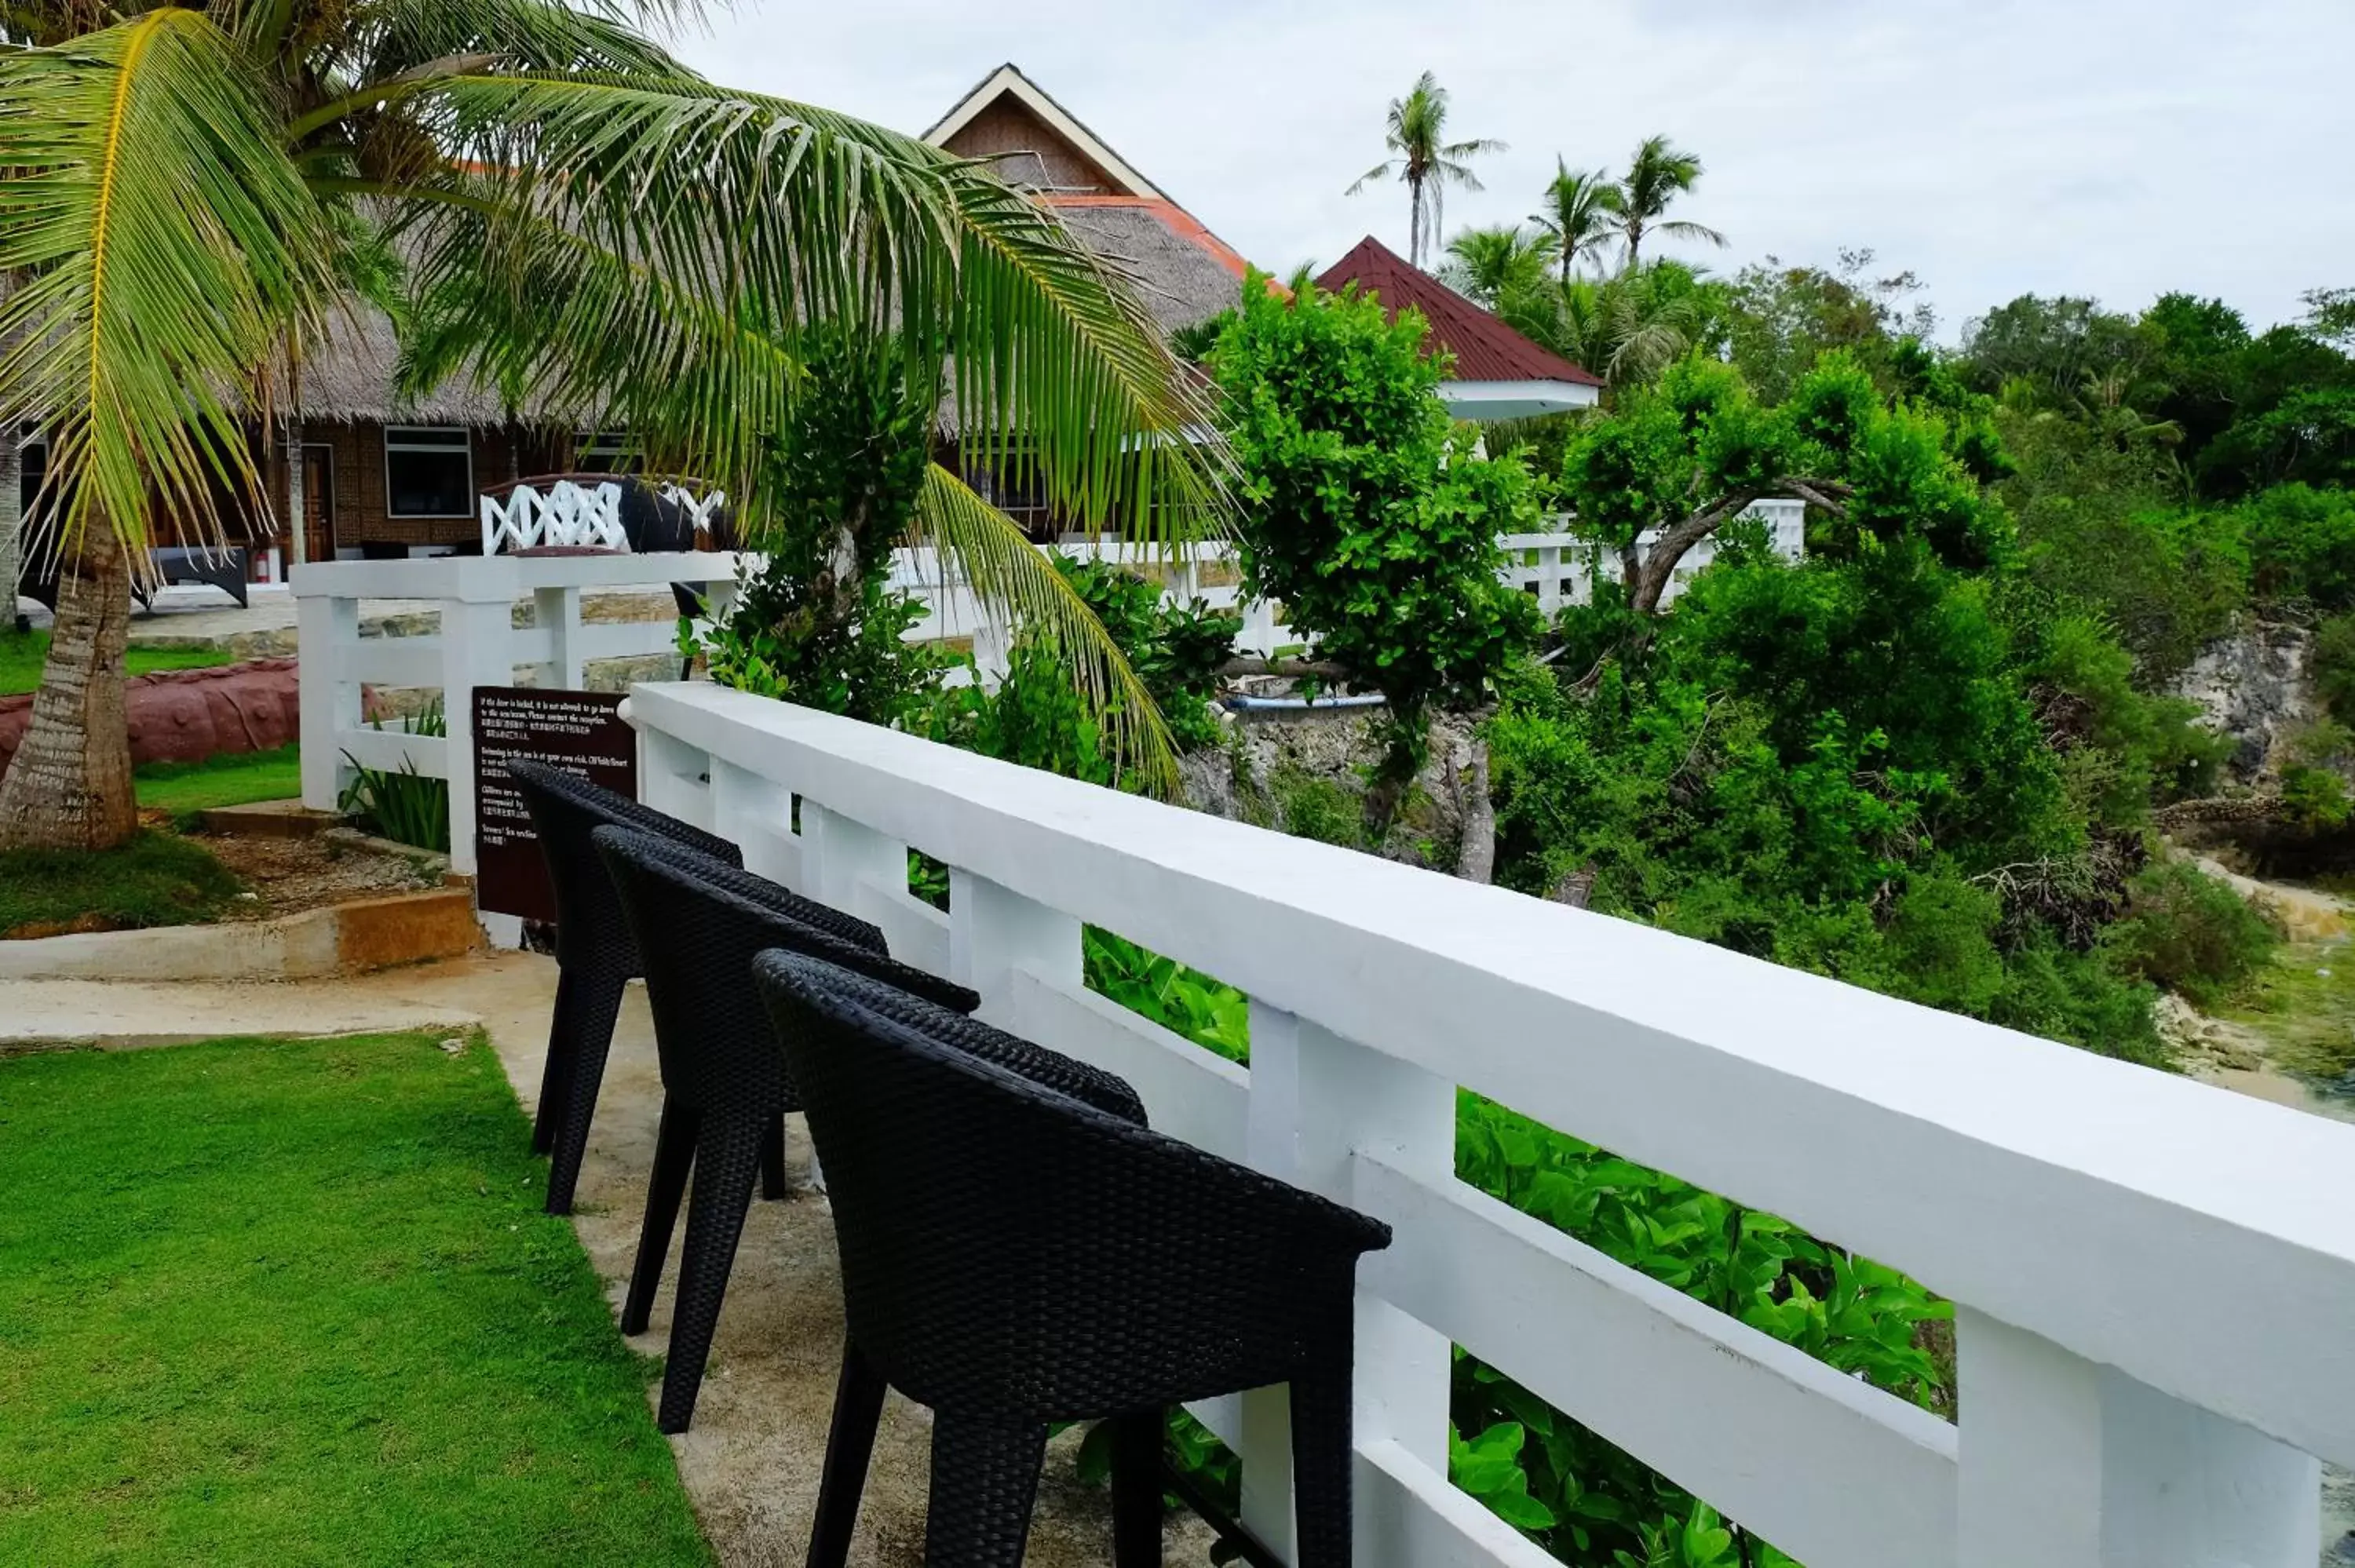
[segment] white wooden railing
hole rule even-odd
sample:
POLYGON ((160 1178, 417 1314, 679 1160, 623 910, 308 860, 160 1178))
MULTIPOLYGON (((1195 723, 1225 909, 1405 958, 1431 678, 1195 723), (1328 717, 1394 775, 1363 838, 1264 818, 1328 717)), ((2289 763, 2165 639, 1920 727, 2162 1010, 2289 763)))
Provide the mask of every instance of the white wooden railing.
MULTIPOLYGON (((635 687, 644 799, 742 844, 749 866, 879 924, 898 956, 976 987, 987 1019, 1129 1077, 1160 1128, 1381 1215, 1397 1239, 1361 1269, 1357 1348, 1359 1561, 1374 1568, 1544 1564, 1550 1560, 1445 1481, 1448 1344, 1459 1343, 1813 1568, 2313 1568, 2318 1551, 2318 1457, 2355 1463, 2355 1129, 1632 925, 1013 767, 880 729, 704 684, 635 687), (1960 1425, 1951 1425, 1643 1277, 1453 1178, 1455 1098, 1458 1085, 1902 1269, 1958 1303, 1960 1425), (1082 925, 1104 927, 1243 989, 1252 998, 1252 1065, 1231 1065, 1083 989, 1082 925), (953 868, 945 916, 906 892, 908 845, 953 868)), ((1259 1393, 1199 1413, 1243 1455, 1246 1519, 1280 1549, 1289 1537, 1284 1403, 1259 1393)))
POLYGON ((582 623, 580 599, 584 589, 666 588, 673 581, 710 586, 718 608, 734 595, 737 556, 724 554, 614 555, 559 556, 432 557, 397 561, 315 563, 294 567, 292 585, 297 599, 303 800, 314 810, 335 810, 352 772, 346 756, 368 767, 395 771, 405 766, 449 782, 453 868, 468 874, 475 868, 471 693, 478 685, 508 686, 520 667, 536 667, 541 686, 578 688, 584 662, 662 652, 677 642, 674 620, 582 623), (363 722, 362 686, 442 689, 448 738, 417 735, 389 724, 380 730, 363 722), (435 601, 439 630, 421 636, 361 637, 361 599, 435 601), (514 607, 521 600, 533 604, 532 626, 514 626, 514 607))
MULTIPOLYGON (((1506 535, 1500 542, 1508 556, 1503 579, 1532 595, 1549 617, 1569 603, 1583 603, 1591 590, 1595 547, 1569 532, 1565 517, 1547 532, 1506 535)), ((1753 503, 1741 516, 1767 524, 1774 550, 1795 562, 1805 554, 1806 503, 1793 500, 1766 500, 1753 503)), ((1663 595, 1662 603, 1673 602, 1691 578, 1714 561, 1719 546, 1714 535, 1696 543, 1680 560, 1663 595)), ((1637 540, 1638 559, 1647 557, 1657 531, 1646 531, 1637 540)), ((1618 564, 1606 554, 1602 562, 1604 570, 1615 577, 1618 564)))

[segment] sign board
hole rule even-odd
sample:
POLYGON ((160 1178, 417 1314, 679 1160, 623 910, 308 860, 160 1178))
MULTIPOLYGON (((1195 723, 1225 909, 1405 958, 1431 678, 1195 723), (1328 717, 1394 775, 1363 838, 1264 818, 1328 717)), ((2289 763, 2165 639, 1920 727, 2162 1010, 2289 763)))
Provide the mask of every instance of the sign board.
POLYGON ((617 715, 623 694, 484 685, 472 693, 478 908, 549 922, 556 918, 554 900, 538 839, 521 792, 506 770, 512 760, 536 760, 570 771, 634 800, 636 796, 635 733, 617 715))

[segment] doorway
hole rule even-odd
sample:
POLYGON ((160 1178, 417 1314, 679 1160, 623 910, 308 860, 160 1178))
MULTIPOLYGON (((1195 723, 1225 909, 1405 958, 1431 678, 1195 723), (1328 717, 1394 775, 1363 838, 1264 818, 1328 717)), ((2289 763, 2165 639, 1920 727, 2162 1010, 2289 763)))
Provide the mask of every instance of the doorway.
POLYGON ((305 559, 315 562, 336 560, 334 448, 330 444, 304 444, 303 448, 303 507, 305 538, 305 559))

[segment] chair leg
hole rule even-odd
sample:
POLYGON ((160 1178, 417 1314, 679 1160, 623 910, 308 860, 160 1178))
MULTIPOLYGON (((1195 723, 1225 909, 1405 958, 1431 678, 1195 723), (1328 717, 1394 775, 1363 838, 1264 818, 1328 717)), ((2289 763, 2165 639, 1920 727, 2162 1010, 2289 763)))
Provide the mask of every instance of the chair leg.
POLYGON ((561 1002, 564 982, 559 973, 558 1007, 553 1012, 542 1080, 536 1107, 531 1145, 534 1154, 547 1155, 552 1151, 563 1118, 570 1052, 570 1043, 561 1037, 566 1015, 561 1002))
POLYGON ((566 971, 559 980, 555 1029, 569 1042, 569 1058, 565 1072, 562 1120, 555 1138, 546 1206, 550 1214, 570 1214, 626 979, 608 973, 566 971))
POLYGON ((1047 1436, 1045 1426, 1001 1423, 941 1411, 935 1416, 932 1453, 925 1568, 1020 1568, 1034 1505, 1047 1436))
POLYGON ((671 1436, 687 1431, 692 1417, 741 1234, 757 1179, 765 1126, 762 1119, 717 1118, 706 1110, 697 1138, 686 1237, 658 1418, 659 1430, 671 1436))
POLYGON ((762 1151, 762 1197, 772 1201, 783 1199, 788 1193, 785 1157, 783 1116, 780 1114, 764 1137, 762 1151))
POLYGON ((1114 1516, 1114 1563, 1116 1568, 1160 1568, 1162 1558, 1163 1490, 1161 1470, 1166 1413, 1158 1408, 1113 1418, 1112 1484, 1114 1516))
POLYGON ((666 1097, 662 1109, 639 1245, 620 1325, 624 1336, 645 1332, 666 1264, 677 1213, 695 1156, 699 1112, 666 1097))
POLYGON ((807 1568, 844 1568, 852 1539, 885 1394, 886 1382, 852 1343, 846 1344, 807 1560, 807 1568))
POLYGON ((1320 1367, 1305 1372, 1289 1384, 1293 1433, 1297 1568, 1348 1568, 1351 1560, 1352 1390, 1350 1351, 1352 1332, 1349 1316, 1343 1314, 1337 1330, 1337 1346, 1330 1335, 1320 1348, 1320 1367))

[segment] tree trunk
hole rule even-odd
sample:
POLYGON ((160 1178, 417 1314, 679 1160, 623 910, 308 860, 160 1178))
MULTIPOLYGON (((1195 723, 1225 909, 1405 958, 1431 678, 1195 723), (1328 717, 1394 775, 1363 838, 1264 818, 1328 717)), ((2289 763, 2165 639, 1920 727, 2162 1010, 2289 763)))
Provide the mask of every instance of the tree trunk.
POLYGON ((1489 750, 1485 741, 1476 732, 1471 735, 1452 761, 1461 828, 1455 876, 1484 885, 1494 882, 1496 821, 1490 789, 1489 750))
POLYGON ((22 445, 15 420, 0 418, 0 633, 16 627, 16 594, 23 564, 22 514, 22 445))
POLYGON ((58 609, 50 645, 27 727, 0 788, 0 847, 104 849, 128 839, 137 827, 124 696, 125 657, 130 605, 129 565, 123 546, 104 519, 90 519, 72 556, 61 563, 58 609))

